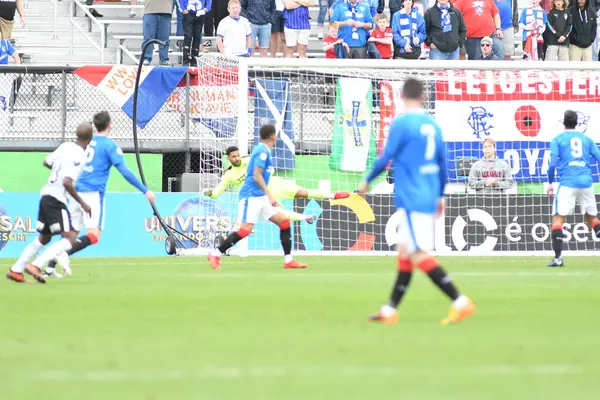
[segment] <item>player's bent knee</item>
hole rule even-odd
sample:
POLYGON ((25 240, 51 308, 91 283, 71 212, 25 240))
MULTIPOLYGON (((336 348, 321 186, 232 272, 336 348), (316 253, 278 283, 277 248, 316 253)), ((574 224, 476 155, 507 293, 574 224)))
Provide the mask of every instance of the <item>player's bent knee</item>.
POLYGON ((98 233, 94 232, 87 232, 86 235, 89 239, 91 244, 93 245, 98 243, 99 241, 100 236, 98 233))
POLYGON ((285 220, 278 224, 281 230, 286 230, 290 229, 291 225, 290 221, 289 219, 285 219, 285 220))
POLYGON ((251 227, 249 230, 247 227, 240 227, 240 228, 236 233, 242 238, 244 238, 250 235, 251 231, 251 227))
POLYGON ((398 271, 401 272, 407 272, 412 273, 414 268, 411 260, 407 258, 402 257, 398 257, 398 271))
POLYGON ((423 258, 417 264, 419 269, 428 274, 430 272, 435 269, 439 267, 439 263, 438 262, 435 258, 430 256, 427 256, 423 258))

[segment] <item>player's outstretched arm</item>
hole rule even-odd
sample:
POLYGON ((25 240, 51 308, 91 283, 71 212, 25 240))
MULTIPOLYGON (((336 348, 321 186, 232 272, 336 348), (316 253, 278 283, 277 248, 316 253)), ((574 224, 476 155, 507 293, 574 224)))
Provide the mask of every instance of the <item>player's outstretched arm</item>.
POLYGON ((399 150, 401 145, 402 131, 402 123, 397 118, 390 127, 390 129, 387 142, 383 152, 379 158, 375 162, 372 169, 359 189, 359 193, 364 193, 368 189, 368 185, 384 171, 390 161, 392 161, 399 150))
POLYGON ((591 143, 590 150, 591 148, 591 154, 594 159, 600 164, 600 149, 598 149, 598 147, 594 142, 592 139, 590 139, 591 143))
POLYGON ((551 154, 548 171, 548 183, 552 184, 554 182, 555 178, 555 172, 558 165, 558 157, 559 151, 558 146, 558 142, 555 138, 554 140, 552 140, 550 148, 551 154))
POLYGON ((149 190, 133 173, 127 166, 124 162, 116 165, 115 166, 117 169, 126 180, 133 186, 143 193, 146 194, 149 190))
POLYGON ((227 188, 230 184, 231 183, 227 176, 227 173, 225 173, 222 178, 218 185, 215 188, 211 190, 204 190, 203 194, 213 199, 217 199, 220 195, 224 193, 227 188))

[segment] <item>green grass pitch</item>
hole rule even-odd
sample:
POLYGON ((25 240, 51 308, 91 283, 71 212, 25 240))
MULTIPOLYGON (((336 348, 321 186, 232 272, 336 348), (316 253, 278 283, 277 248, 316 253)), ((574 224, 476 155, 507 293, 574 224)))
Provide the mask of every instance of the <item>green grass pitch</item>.
MULTIPOLYGON (((395 275, 395 259, 391 257, 297 257, 311 265, 308 270, 283 270, 281 257, 253 258, 224 258, 222 271, 211 271, 204 258, 108 259, 74 259, 74 276, 47 284, 18 285, 7 281, 0 282, 0 399, 58 399, 62 400, 157 399, 303 399, 442 399, 446 400, 593 399, 600 397, 600 267, 596 258, 566 258, 567 268, 545 269, 546 258, 494 258, 454 257, 441 260, 462 291, 474 299, 479 309, 474 317, 456 326, 439 327, 439 320, 446 315, 449 302, 421 273, 417 274, 400 310, 400 323, 393 326, 371 325, 366 319, 386 300, 395 275)), ((12 260, 2 260, 0 267, 7 268, 12 260)))

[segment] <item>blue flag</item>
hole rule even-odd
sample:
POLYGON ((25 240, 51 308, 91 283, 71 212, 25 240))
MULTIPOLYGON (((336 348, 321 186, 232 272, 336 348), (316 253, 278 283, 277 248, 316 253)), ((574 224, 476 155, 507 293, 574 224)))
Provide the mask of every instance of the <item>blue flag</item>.
POLYGON ((293 128, 291 106, 291 97, 289 80, 260 80, 258 79, 254 81, 255 88, 254 123, 254 145, 260 141, 259 130, 262 125, 269 124, 275 125, 277 132, 277 141, 275 146, 272 151, 276 170, 289 170, 295 168, 295 149, 293 128))

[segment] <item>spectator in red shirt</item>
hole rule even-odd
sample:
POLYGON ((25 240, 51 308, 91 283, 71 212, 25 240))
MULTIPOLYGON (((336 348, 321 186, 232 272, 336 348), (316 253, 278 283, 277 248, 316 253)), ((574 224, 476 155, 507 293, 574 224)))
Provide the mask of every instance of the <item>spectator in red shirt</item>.
POLYGON ((382 13, 375 16, 374 20, 377 27, 371 31, 367 46, 368 46, 368 52, 369 58, 380 59, 391 59, 393 52, 393 34, 392 30, 389 26, 388 16, 382 13))
POLYGON ((339 22, 330 22, 328 26, 328 36, 323 39, 323 51, 325 52, 326 58, 350 58, 346 55, 350 52, 348 45, 340 38, 338 38, 339 22))
POLYGON ((502 60, 504 57, 504 47, 502 39, 501 21, 498 9, 493 0, 457 0, 455 6, 462 14, 467 28, 466 37, 466 48, 469 60, 479 59, 481 55, 481 38, 490 36, 494 42, 493 50, 495 55, 502 60))

